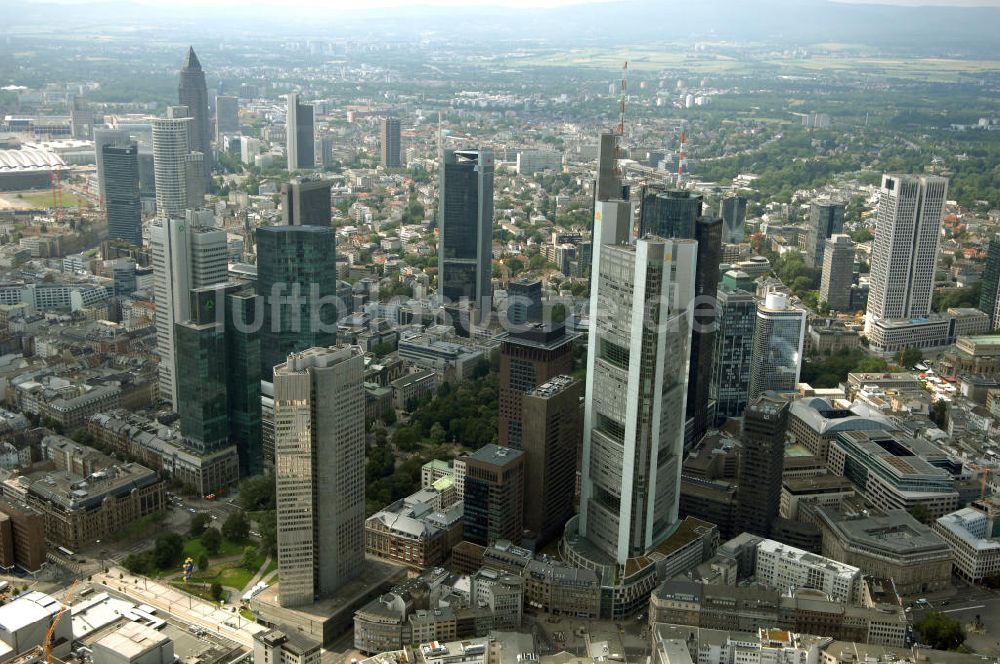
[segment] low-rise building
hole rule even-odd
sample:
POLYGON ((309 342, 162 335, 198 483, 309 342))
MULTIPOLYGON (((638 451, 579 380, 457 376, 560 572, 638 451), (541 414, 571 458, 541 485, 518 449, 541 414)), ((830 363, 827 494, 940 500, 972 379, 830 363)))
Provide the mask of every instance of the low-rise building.
POLYGON ((310 640, 293 632, 287 633, 275 629, 258 632, 254 636, 253 664, 319 664, 321 657, 321 644, 310 640))
POLYGON ((37 572, 47 560, 47 549, 44 516, 24 503, 20 503, 4 498, 0 498, 0 566, 7 568, 15 565, 29 572, 37 572))
POLYGON ((408 410, 412 409, 413 404, 420 400, 433 395, 437 387, 437 376, 435 371, 429 369, 411 373, 391 382, 392 398, 393 406, 400 410, 408 410))
POLYGON ((48 640, 54 655, 63 660, 69 655, 74 635, 71 620, 60 620, 53 626, 56 618, 63 609, 63 604, 46 594, 36 591, 32 591, 20 596, 0 607, 0 661, 6 661, 40 647, 48 640), (48 636, 48 631, 52 629, 52 637, 48 636))
POLYGON ((769 587, 780 590, 808 588, 821 591, 833 600, 852 603, 858 602, 861 596, 862 580, 861 569, 833 559, 818 555, 772 540, 762 540, 756 545, 755 579, 769 587))
POLYGON ((406 498, 398 500, 367 518, 365 522, 365 549, 367 554, 395 561, 420 569, 441 564, 448 556, 455 545, 462 541, 464 506, 463 502, 444 498, 450 485, 443 491, 436 490, 433 485, 406 498))
POLYGON ((173 664, 175 658, 172 640, 161 632, 138 622, 126 622, 121 627, 93 643, 92 652, 93 664, 173 664))
POLYGON ((977 583, 986 578, 1000 576, 1000 498, 989 498, 976 501, 970 506, 938 518, 933 527, 935 532, 942 537, 954 553, 954 570, 957 575, 970 582, 977 583))

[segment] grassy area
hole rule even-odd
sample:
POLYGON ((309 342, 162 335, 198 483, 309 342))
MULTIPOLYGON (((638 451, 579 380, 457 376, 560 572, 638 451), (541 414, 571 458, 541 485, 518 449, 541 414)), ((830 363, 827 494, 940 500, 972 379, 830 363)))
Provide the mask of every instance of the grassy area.
POLYGON ((223 586, 242 590, 252 579, 265 560, 258 556, 252 569, 248 569, 242 566, 242 558, 223 562, 212 563, 207 570, 195 572, 192 577, 192 582, 206 584, 219 583, 223 586))
POLYGON ((169 582, 171 586, 181 591, 210 602, 215 603, 215 601, 211 594, 210 584, 186 583, 182 581, 169 582))
MULTIPOLYGON (((242 555, 243 549, 248 543, 242 542, 233 542, 227 539, 223 538, 218 554, 213 555, 209 554, 210 559, 222 558, 242 555)), ((184 550, 184 558, 191 557, 196 563, 202 554, 207 553, 199 539, 189 538, 185 541, 184 550)))
POLYGON ((273 555, 270 561, 263 571, 262 577, 265 577, 272 572, 276 570, 278 565, 277 556, 273 555))
MULTIPOLYGON (((9 199, 29 205, 34 208, 45 209, 53 207, 53 195, 51 190, 47 189, 45 190, 37 190, 14 193, 7 195, 9 199)), ((87 206, 91 205, 88 200, 64 189, 61 193, 61 202, 64 207, 87 206)))

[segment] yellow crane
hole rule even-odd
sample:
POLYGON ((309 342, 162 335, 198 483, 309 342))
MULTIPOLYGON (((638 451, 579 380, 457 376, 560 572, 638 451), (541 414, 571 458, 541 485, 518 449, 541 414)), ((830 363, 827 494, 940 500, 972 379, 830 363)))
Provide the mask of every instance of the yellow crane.
POLYGON ((979 471, 980 475, 981 494, 980 498, 985 498, 987 493, 986 489, 989 478, 994 469, 990 467, 976 464, 966 464, 970 469, 979 471))
POLYGON ((46 632, 42 647, 44 651, 47 664, 53 664, 52 643, 55 631, 64 614, 69 608, 75 589, 79 582, 77 579, 70 587, 63 596, 62 606, 53 619, 51 624, 46 632))

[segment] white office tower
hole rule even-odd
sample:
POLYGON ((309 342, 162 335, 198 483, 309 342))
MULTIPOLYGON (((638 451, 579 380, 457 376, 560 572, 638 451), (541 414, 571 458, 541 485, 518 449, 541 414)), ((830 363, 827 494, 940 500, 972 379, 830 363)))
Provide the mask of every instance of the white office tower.
POLYGON ((324 348, 315 347, 289 356, 287 362, 274 368, 275 472, 276 478, 278 567, 280 578, 278 600, 283 607, 310 604, 318 597, 330 594, 361 571, 364 560, 365 415, 363 379, 364 357, 360 349, 345 344, 324 348))
POLYGON ((806 319, 805 310, 790 306, 787 294, 772 291, 758 304, 753 343, 753 361, 749 383, 748 404, 767 391, 785 392, 794 390, 800 375, 806 319))
POLYGON ((94 130, 95 159, 99 188, 100 204, 103 208, 106 202, 106 189, 103 153, 104 146, 127 147, 131 141, 129 131, 122 129, 99 128, 94 130))
POLYGON ((188 210, 183 217, 159 218, 152 224, 150 237, 152 249, 157 345, 160 362, 158 370, 160 396, 169 401, 172 407, 177 407, 177 390, 175 360, 175 324, 186 321, 191 317, 189 290, 225 283, 228 277, 227 232, 213 226, 214 218, 209 210, 188 210))
POLYGON ((876 215, 876 223, 871 260, 870 289, 866 314, 866 333, 870 336, 873 325, 882 320, 908 320, 926 318, 930 313, 940 229, 948 183, 946 178, 936 176, 884 175, 876 215))
POLYGON ((189 145, 188 131, 191 119, 171 117, 153 120, 152 134, 157 216, 161 218, 180 216, 188 206, 187 186, 189 169, 188 163, 189 145))

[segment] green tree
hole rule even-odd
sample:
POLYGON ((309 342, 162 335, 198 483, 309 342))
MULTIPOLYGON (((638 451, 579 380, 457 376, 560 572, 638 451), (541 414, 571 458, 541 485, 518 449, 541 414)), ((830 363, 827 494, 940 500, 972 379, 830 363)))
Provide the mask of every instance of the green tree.
POLYGON ((939 428, 943 430, 947 430, 948 418, 948 403, 942 400, 934 402, 929 418, 939 428))
POLYGON ((929 510, 925 504, 916 504, 910 511, 911 516, 918 521, 925 524, 929 523, 931 519, 931 515, 929 510))
POLYGON ((964 629, 959 621, 943 613, 936 611, 924 615, 914 623, 914 627, 921 636, 921 641, 938 650, 955 650, 964 643, 966 636, 964 629))
POLYGON ((220 549, 222 541, 222 537, 219 531, 214 528, 208 528, 201 534, 200 541, 205 550, 211 555, 216 555, 220 549))
POLYGON ((921 362, 924 358, 922 351, 918 348, 911 348, 913 347, 901 350, 896 353, 894 358, 897 364, 906 369, 908 369, 921 362))
POLYGON ((210 522, 210 518, 208 514, 200 513, 194 516, 191 520, 189 528, 189 535, 193 538, 199 538, 204 532, 210 522))
POLYGON ((252 546, 246 546, 243 550, 241 564, 242 567, 248 571, 256 572, 260 565, 260 561, 258 557, 256 547, 252 546))
POLYGON ((197 563, 199 570, 203 572, 207 570, 210 564, 210 562, 207 554, 203 553, 199 556, 197 563))
POLYGON ((171 568, 180 564, 184 546, 184 542, 182 537, 175 533, 170 533, 157 538, 153 553, 153 561, 156 567, 162 570, 171 568))
POLYGON ((210 593, 213 599, 217 601, 222 601, 224 594, 223 588, 220 582, 212 582, 210 589, 210 593))
POLYGON ((245 480, 240 486, 239 493, 240 506, 247 512, 275 509, 276 503, 276 490, 274 477, 270 475, 245 480))
POLYGON ((222 527, 222 533, 225 538, 234 542, 241 542, 246 540, 249 535, 249 523, 245 515, 242 511, 237 511, 230 514, 226 519, 222 527))

